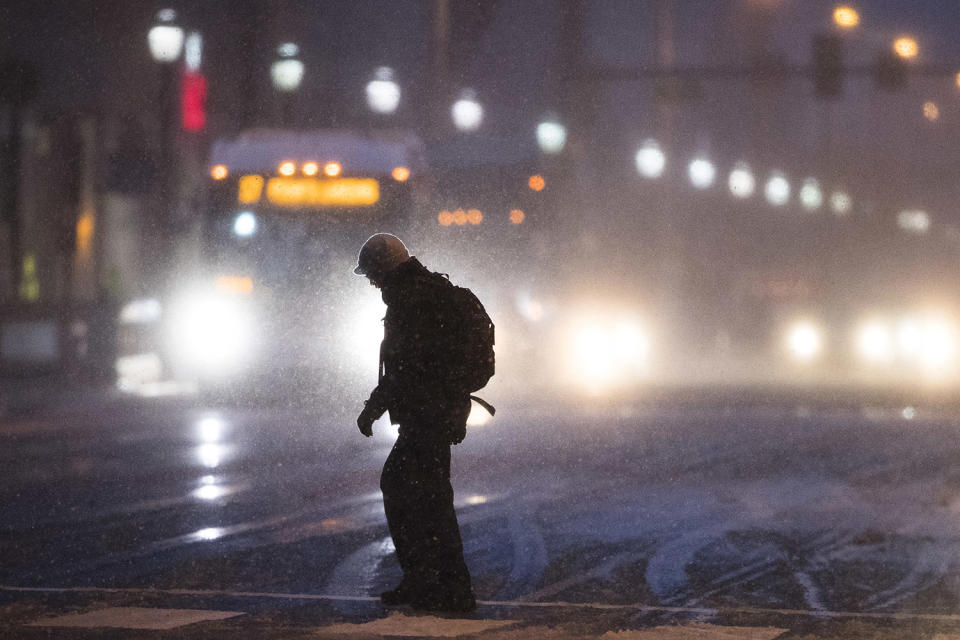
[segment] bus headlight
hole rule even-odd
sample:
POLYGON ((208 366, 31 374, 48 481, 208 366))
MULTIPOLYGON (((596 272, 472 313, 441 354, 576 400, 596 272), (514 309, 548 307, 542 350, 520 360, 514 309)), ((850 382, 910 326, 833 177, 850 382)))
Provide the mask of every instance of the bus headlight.
POLYGON ((954 362, 957 349, 957 332, 955 327, 945 319, 937 316, 929 316, 920 318, 909 318, 902 321, 898 329, 898 345, 904 358, 915 361, 928 370, 941 370, 954 362))
POLYGON ((170 323, 170 338, 174 352, 179 360, 206 373, 225 373, 242 363, 251 353, 254 337, 254 324, 251 312, 245 300, 211 292, 190 294, 179 301, 172 308, 170 323))
POLYGON ((649 337, 639 323, 631 320, 614 320, 592 319, 575 324, 567 339, 568 375, 593 393, 599 393, 636 382, 647 370, 650 347, 649 337))
POLYGON ((870 363, 876 364, 890 362, 893 358, 894 354, 892 337, 886 325, 875 321, 863 325, 858 331, 856 339, 857 350, 861 358, 870 363))
POLYGON ((796 322, 789 327, 786 336, 786 347, 793 359, 799 362, 810 362, 819 356, 823 347, 822 331, 816 324, 805 320, 796 322))

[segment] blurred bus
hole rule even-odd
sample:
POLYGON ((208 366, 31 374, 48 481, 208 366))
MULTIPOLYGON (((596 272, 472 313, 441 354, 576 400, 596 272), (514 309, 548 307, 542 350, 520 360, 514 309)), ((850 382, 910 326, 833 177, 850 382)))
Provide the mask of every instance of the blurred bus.
POLYGON ((373 132, 256 130, 212 144, 208 198, 202 214, 198 267, 191 275, 179 277, 165 320, 168 363, 178 377, 198 380, 211 387, 238 388, 238 381, 269 380, 273 384, 338 384, 358 377, 363 366, 375 376, 382 304, 352 272, 358 248, 371 233, 388 230, 402 235, 409 230, 423 184, 425 166, 422 142, 413 134, 401 131, 373 132))

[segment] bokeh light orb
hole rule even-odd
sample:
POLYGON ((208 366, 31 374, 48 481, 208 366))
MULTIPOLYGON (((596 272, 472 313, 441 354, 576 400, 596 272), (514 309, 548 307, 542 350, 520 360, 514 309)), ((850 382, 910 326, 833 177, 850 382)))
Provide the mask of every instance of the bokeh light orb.
POLYGON ((732 195, 738 198, 745 199, 751 197, 755 191, 755 178, 748 164, 739 161, 731 172, 728 179, 728 186, 732 195))
POLYGON ((652 140, 647 140, 637 152, 635 157, 635 161, 637 170, 642 176, 652 179, 658 178, 664 173, 666 159, 665 155, 656 141, 652 140))
POLYGON ((709 188, 713 185, 716 175, 716 169, 713 163, 707 159, 702 157, 698 157, 691 161, 688 167, 688 175, 692 185, 696 188, 702 190, 709 188))
POLYGON ((454 124, 459 131, 468 132, 476 131, 482 123, 483 117, 483 108, 476 98, 476 94, 473 90, 465 89, 461 94, 459 98, 452 106, 451 113, 454 124))
POLYGON ((562 151, 565 145, 567 134, 566 127, 559 122, 553 119, 549 119, 537 124, 536 135, 538 144, 542 152, 551 155, 559 153, 562 151))
POLYGON ((373 78, 367 85, 365 90, 368 106, 373 112, 383 115, 390 115, 396 112, 401 98, 401 89, 395 79, 393 70, 389 67, 384 66, 376 69, 373 78))
POLYGON ((823 203, 823 196, 819 181, 811 177, 805 179, 799 193, 800 202, 804 209, 808 211, 814 211, 820 208, 823 203))
POLYGON ((764 189, 764 193, 767 200, 771 205, 779 207, 788 203, 791 195, 791 188, 786 176, 781 172, 776 171, 771 174, 766 183, 764 189))

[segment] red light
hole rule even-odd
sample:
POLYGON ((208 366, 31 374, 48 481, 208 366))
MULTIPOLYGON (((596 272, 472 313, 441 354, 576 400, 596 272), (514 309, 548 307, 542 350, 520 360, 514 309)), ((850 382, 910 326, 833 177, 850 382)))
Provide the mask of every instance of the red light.
POLYGON ((206 121, 206 104, 208 88, 206 79, 201 73, 183 73, 181 89, 181 105, 182 127, 185 132, 200 132, 205 129, 206 121))

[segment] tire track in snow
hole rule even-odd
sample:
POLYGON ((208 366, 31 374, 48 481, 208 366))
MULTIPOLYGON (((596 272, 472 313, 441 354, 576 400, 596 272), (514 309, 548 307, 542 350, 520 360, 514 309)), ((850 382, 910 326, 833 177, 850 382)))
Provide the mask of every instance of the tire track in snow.
POLYGON ((530 522, 531 513, 520 513, 513 509, 508 515, 508 523, 507 527, 513 549, 512 567, 508 582, 497 594, 497 599, 510 599, 517 598, 534 591, 540 581, 548 561, 546 546, 541 532, 538 527, 530 522))
POLYGON ((391 537, 387 537, 367 544, 350 554, 332 570, 324 585, 323 592, 340 594, 354 597, 369 596, 376 583, 382 561, 389 555, 394 552, 394 547, 391 537))

